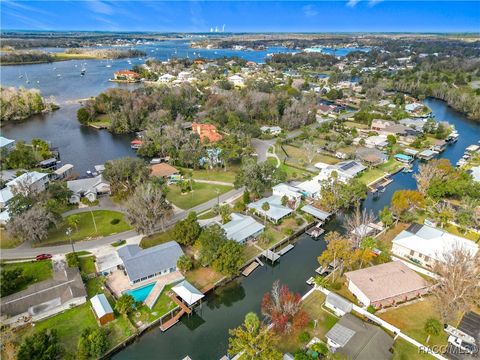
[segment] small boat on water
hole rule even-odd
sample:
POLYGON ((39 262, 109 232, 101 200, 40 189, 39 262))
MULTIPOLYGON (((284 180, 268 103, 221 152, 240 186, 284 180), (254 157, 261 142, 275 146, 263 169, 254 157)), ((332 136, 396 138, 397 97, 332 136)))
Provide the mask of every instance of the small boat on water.
POLYGON ((86 68, 82 68, 81 71, 80 75, 83 76, 84 76, 86 72, 86 68))
POLYGON ((106 66, 107 68, 111 68, 111 64, 107 64, 106 66))

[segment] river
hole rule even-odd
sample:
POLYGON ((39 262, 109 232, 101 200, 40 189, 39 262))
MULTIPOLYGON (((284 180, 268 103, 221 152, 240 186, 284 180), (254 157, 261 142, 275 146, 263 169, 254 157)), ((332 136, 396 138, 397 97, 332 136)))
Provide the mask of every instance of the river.
MULTIPOLYGON (((105 130, 96 130, 80 125, 76 119, 76 112, 80 105, 75 101, 94 96, 111 87, 120 87, 133 88, 139 84, 119 84, 108 81, 115 71, 130 68, 134 65, 144 63, 145 58, 134 58, 132 59, 100 60, 72 60, 51 63, 0 67, 0 85, 39 89, 44 97, 53 96, 61 108, 53 113, 34 116, 25 121, 5 124, 1 129, 1 135, 12 139, 29 141, 35 137, 49 141, 51 145, 60 149, 62 163, 72 163, 76 172, 83 175, 95 165, 113 159, 125 156, 134 156, 135 152, 129 147, 133 135, 114 135, 105 130), (79 76, 82 68, 86 69, 86 76, 79 76)), ((147 52, 147 58, 155 58, 163 61, 171 58, 202 57, 210 59, 235 56, 260 63, 265 61, 267 54, 294 51, 283 47, 272 47, 262 51, 248 51, 225 49, 192 49, 186 40, 171 40, 145 45, 138 45, 133 48, 147 52)), ((336 49, 338 55, 345 55, 356 48, 336 49)), ((53 48, 40 49, 50 52, 59 52, 65 49, 53 48)), ((333 53, 330 48, 323 51, 333 53)))
MULTIPOLYGON (((263 294, 271 289, 272 283, 278 279, 295 292, 305 293, 309 288, 305 281, 313 274, 318 265, 317 258, 326 247, 324 239, 314 240, 303 234, 292 250, 281 258, 275 266, 267 265, 258 268, 247 278, 242 277, 208 295, 201 311, 190 318, 184 317, 181 322, 164 333, 157 329, 153 329, 113 358, 118 360, 151 359, 179 360, 188 355, 194 360, 215 360, 226 354, 228 343, 228 330, 241 324, 246 313, 252 311, 260 313, 260 304, 263 294)), ((453 110, 440 100, 428 99, 425 102, 432 110, 437 119, 447 121, 454 125, 460 134, 458 142, 449 146, 440 156, 449 159, 454 165, 468 145, 476 143, 480 140, 480 123, 474 123, 461 114, 453 110)), ((418 169, 418 161, 414 166, 414 173, 399 173, 393 176, 394 182, 387 187, 386 191, 377 198, 369 196, 362 205, 377 214, 383 207, 389 205, 393 193, 400 189, 412 189, 416 187, 413 175, 418 169)), ((326 230, 338 229, 341 225, 338 218, 328 223, 326 230)))

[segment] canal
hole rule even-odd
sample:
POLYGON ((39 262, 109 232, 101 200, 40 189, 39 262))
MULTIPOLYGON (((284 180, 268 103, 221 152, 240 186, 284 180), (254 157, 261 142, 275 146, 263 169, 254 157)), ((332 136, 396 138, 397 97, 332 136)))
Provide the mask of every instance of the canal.
MULTIPOLYGON (((181 322, 164 333, 157 329, 152 330, 114 357, 118 360, 149 359, 179 360, 188 355, 194 360, 215 360, 226 354, 228 343, 228 330, 241 324, 246 313, 252 311, 260 313, 260 304, 263 294, 270 290, 273 282, 279 280, 295 292, 305 293, 309 287, 305 282, 318 266, 317 258, 325 248, 326 244, 323 240, 316 241, 303 234, 293 250, 284 255, 275 266, 267 265, 258 268, 247 278, 239 278, 208 295, 200 312, 189 318, 184 317, 181 322)), ((430 107, 438 120, 444 120, 454 124, 460 135, 458 142, 448 147, 440 156, 447 158, 454 164, 462 155, 466 146, 480 141, 480 124, 468 120, 461 114, 451 109, 443 101, 428 99, 424 102, 430 107)), ((394 191, 402 189, 412 189, 416 187, 413 175, 418 169, 418 164, 414 164, 414 173, 399 173, 393 177, 394 182, 387 187, 386 191, 377 198, 370 196, 364 201, 364 206, 377 214, 384 206, 388 206, 394 191)), ((337 217, 327 225, 327 231, 338 229, 342 225, 337 217)))

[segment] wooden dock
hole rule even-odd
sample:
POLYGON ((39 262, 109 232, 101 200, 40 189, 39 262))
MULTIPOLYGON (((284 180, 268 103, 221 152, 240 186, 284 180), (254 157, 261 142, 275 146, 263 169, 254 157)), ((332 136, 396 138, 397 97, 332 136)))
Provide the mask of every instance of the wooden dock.
POLYGON ((255 261, 253 262, 243 270, 242 275, 246 277, 250 275, 260 264, 257 262, 255 261))
POLYGON ((164 332, 176 324, 179 320, 184 314, 185 313, 182 308, 174 317, 173 317, 164 323, 159 326, 160 330, 163 332, 164 332))
POLYGON ((294 248, 294 245, 292 244, 290 244, 286 246, 276 253, 279 255, 282 256, 294 248))
POLYGON ((314 227, 312 227, 306 231, 306 234, 313 238, 317 238, 322 235, 325 231, 325 230, 320 228, 314 227))

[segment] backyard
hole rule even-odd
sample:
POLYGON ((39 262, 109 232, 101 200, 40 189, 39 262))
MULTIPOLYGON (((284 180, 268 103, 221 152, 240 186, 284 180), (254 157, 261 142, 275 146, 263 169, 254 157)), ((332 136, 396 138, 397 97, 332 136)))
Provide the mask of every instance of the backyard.
POLYGON ((387 174, 393 173, 397 171, 405 165, 399 162, 392 158, 383 164, 366 170, 359 176, 359 180, 365 184, 369 184, 374 181, 387 174))
POLYGON ((72 231, 70 236, 73 241, 86 240, 109 235, 126 231, 132 229, 126 222, 122 213, 114 211, 104 210, 97 210, 92 212, 88 211, 66 217, 61 225, 57 228, 51 229, 48 238, 36 246, 66 243, 68 243, 70 239, 66 232, 69 227, 72 231), (76 228, 68 224, 68 219, 73 216, 79 216, 79 222, 76 228))
MULTIPOLYGON (((427 297, 410 304, 400 306, 396 308, 391 308, 383 312, 376 315, 403 331, 406 334, 418 341, 427 345, 443 345, 447 344, 447 334, 443 331, 438 335, 430 337, 430 342, 426 342, 428 335, 424 329, 425 324, 428 319, 434 318, 440 321, 440 315, 434 304, 434 299, 431 297, 427 297)), ((455 321, 452 325, 458 325, 455 321)))
POLYGON ((168 188, 167 199, 171 202, 176 206, 182 209, 189 209, 193 207, 208 201, 215 198, 219 195, 223 194, 234 188, 229 186, 205 183, 194 182, 193 189, 191 192, 184 194, 181 193, 181 187, 176 185, 170 185, 168 188))
POLYGON ((185 276, 188 281, 195 287, 201 291, 205 288, 207 288, 211 286, 224 277, 223 275, 213 269, 209 267, 200 267, 193 270, 187 272, 185 276))
MULTIPOLYGON (((324 310, 322 306, 325 300, 325 295, 319 291, 313 291, 307 298, 303 300, 302 308, 307 312, 311 320, 311 324, 304 330, 312 337, 316 337, 321 340, 325 340, 324 336, 334 325, 339 319, 330 313, 324 310)), ((292 353, 306 345, 298 339, 298 333, 294 334, 283 336, 277 339, 277 348, 283 352, 290 352, 292 353)))
POLYGON ((205 180, 212 181, 217 181, 231 183, 233 184, 236 176, 240 168, 232 166, 227 168, 227 172, 223 169, 196 169, 194 170, 186 168, 178 168, 185 172, 192 172, 193 179, 205 180))

